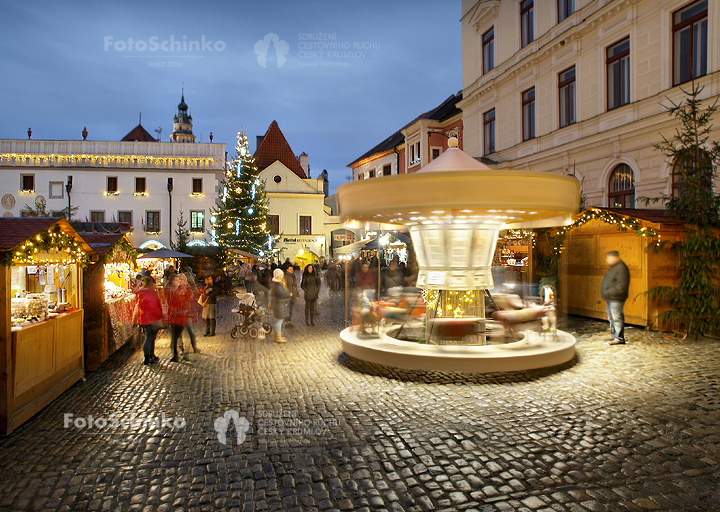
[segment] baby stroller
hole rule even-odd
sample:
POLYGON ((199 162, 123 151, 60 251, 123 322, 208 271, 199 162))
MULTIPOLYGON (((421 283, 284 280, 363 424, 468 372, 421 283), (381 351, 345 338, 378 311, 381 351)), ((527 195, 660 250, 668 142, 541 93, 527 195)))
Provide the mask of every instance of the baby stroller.
POLYGON ((258 307, 255 299, 255 295, 251 293, 236 293, 236 297, 240 300, 237 308, 231 311, 238 315, 238 322, 233 327, 230 334, 234 340, 240 335, 248 335, 253 339, 258 337, 259 333, 259 329, 263 329, 266 335, 272 331, 271 324, 264 319, 265 314, 265 310, 258 307))

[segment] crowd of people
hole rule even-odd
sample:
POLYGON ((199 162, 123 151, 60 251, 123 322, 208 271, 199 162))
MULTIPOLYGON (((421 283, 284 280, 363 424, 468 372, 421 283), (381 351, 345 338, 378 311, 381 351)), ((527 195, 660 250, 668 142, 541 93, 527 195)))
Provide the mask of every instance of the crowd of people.
MULTIPOLYGON (((318 304, 323 288, 328 298, 335 298, 344 291, 346 282, 356 295, 368 290, 385 290, 399 286, 413 286, 417 277, 417 268, 393 258, 386 264, 374 257, 369 260, 358 258, 351 261, 314 263, 306 265, 303 270, 288 259, 283 263, 242 265, 234 276, 238 285, 254 295, 259 305, 271 311, 274 318, 274 342, 286 344, 285 329, 294 327, 295 305, 302 294, 304 302, 305 326, 315 326, 318 318, 318 304)), ((160 331, 168 328, 171 340, 172 362, 178 362, 184 353, 183 334, 187 334, 192 351, 199 352, 195 330, 197 324, 204 323, 206 337, 216 336, 218 295, 227 291, 229 279, 222 273, 219 277, 207 276, 201 285, 189 267, 180 272, 171 265, 165 272, 162 286, 158 286, 153 277, 146 270, 136 275, 133 321, 140 326, 144 334, 143 350, 145 357, 144 364, 150 365, 159 362, 155 352, 155 341, 160 331)))
POLYGON ((199 352, 194 326, 202 319, 205 323, 205 336, 215 336, 216 322, 216 307, 219 288, 214 282, 214 276, 205 277, 204 285, 198 286, 195 275, 189 267, 180 273, 171 265, 164 274, 162 287, 158 286, 154 278, 146 270, 138 273, 134 284, 135 302, 133 312, 133 322, 140 326, 144 335, 143 350, 145 358, 144 365, 156 364, 159 360, 155 353, 155 341, 159 332, 168 327, 171 338, 172 362, 179 362, 184 350, 182 335, 186 331, 193 352, 199 352))

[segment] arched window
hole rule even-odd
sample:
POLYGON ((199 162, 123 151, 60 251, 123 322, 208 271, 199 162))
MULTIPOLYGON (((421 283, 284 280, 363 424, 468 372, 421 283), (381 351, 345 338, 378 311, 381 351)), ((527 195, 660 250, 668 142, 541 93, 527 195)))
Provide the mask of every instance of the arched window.
MULTIPOLYGON (((699 148, 698 150, 688 149, 684 152, 681 152, 679 157, 674 162, 671 174, 672 184, 672 198, 679 198, 691 188, 690 185, 704 184, 708 192, 712 193, 713 163, 711 154, 703 148, 699 148)), ((693 194, 697 194, 702 187, 695 186, 693 194)), ((694 200, 700 199, 697 196, 694 200)))
POLYGON ((634 174, 632 168, 626 164, 620 164, 611 172, 609 183, 609 207, 620 208, 635 208, 635 193, 634 174))

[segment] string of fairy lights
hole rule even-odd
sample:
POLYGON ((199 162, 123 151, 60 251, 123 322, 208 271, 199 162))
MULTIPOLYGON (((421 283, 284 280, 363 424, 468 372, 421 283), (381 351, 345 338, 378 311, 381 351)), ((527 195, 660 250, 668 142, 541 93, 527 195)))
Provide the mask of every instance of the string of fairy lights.
POLYGON ((79 263, 84 267, 89 259, 88 255, 83 249, 81 244, 72 236, 61 232, 44 231, 20 244, 6 254, 3 264, 8 265, 14 264, 23 265, 35 265, 59 263, 79 263))
POLYGON ((210 168, 217 162, 217 158, 207 157, 184 157, 172 156, 168 157, 140 155, 104 155, 82 154, 50 154, 42 155, 27 153, 1 153, 0 158, 0 164, 7 165, 50 166, 76 165, 80 166, 84 165, 97 166, 128 166, 136 164, 176 168, 180 167, 189 168, 210 168))

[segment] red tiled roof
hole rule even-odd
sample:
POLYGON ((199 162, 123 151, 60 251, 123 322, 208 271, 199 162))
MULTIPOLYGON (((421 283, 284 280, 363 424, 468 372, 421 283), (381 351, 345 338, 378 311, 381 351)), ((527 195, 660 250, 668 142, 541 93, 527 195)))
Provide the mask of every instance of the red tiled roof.
POLYGON ((275 120, 271 124, 254 155, 255 163, 260 171, 272 165, 275 161, 279 161, 301 178, 306 179, 307 175, 301 166, 298 159, 293 152, 275 120))
POLYGON ((33 217, 0 217, 0 251, 9 251, 19 244, 34 236, 52 226, 60 219, 56 218, 33 217))
POLYGON ((158 142, 139 124, 124 137, 120 141, 131 141, 154 142, 158 142))

